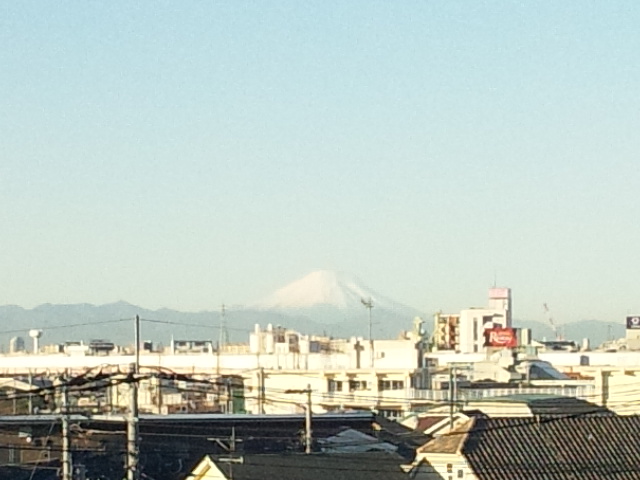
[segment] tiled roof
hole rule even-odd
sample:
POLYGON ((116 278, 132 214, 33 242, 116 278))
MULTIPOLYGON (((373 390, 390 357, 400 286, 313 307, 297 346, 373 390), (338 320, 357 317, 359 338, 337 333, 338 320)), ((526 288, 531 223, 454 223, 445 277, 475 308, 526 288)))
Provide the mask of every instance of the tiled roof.
POLYGON ((416 430, 423 432, 445 419, 450 417, 447 415, 427 415, 419 417, 417 425, 416 430))
POLYGON ((532 399, 529 403, 530 409, 534 415, 567 415, 574 416, 588 414, 604 414, 610 411, 604 407, 600 406, 588 401, 572 397, 562 396, 547 396, 546 398, 541 395, 538 399, 532 399))
POLYGON ((467 437, 467 433, 472 427, 475 420, 472 418, 457 426, 450 432, 436 437, 417 450, 418 453, 449 453, 454 454, 461 450, 467 437))
POLYGON ((463 450, 465 457, 480 480, 597 480, 603 479, 622 480, 640 479, 640 416, 590 415, 577 415, 579 416, 519 418, 478 418, 468 435, 463 450))
MULTIPOLYGON (((301 454, 279 455, 245 455, 242 463, 232 465, 234 480, 409 480, 409 476, 401 470, 401 466, 404 462, 403 458, 395 454, 377 452, 360 454, 315 454, 307 455, 301 454)), ((228 477, 230 464, 216 462, 219 469, 228 477)))
POLYGON ((415 449, 425 444, 431 437, 419 431, 407 427, 395 421, 384 418, 379 416, 374 423, 373 427, 378 438, 383 441, 388 442, 400 447, 405 446, 410 449, 415 449))

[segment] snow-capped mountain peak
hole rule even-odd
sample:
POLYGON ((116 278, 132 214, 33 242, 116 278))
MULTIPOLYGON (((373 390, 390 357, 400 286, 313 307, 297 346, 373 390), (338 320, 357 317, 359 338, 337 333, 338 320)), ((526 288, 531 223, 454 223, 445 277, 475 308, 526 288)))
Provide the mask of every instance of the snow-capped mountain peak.
POLYGON ((355 308, 363 309, 361 301, 371 299, 375 307, 393 309, 395 302, 385 298, 368 288, 355 276, 347 273, 324 270, 320 270, 311 273, 278 290, 259 303, 257 307, 263 309, 297 309, 321 306, 328 306, 344 310, 355 308))

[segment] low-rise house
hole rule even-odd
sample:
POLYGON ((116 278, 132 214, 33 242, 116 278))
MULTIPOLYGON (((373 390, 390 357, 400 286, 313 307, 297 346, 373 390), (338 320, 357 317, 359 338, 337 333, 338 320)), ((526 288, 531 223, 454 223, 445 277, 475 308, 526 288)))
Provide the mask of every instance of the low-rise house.
POLYGON ((409 475, 402 470, 403 458, 395 454, 375 452, 373 453, 345 454, 328 454, 250 455, 237 457, 233 463, 226 457, 206 456, 194 467, 192 471, 179 480, 342 480, 410 480, 409 475))
POLYGON ((623 480, 640 479, 638 460, 640 456, 640 416, 617 416, 611 413, 597 414, 574 413, 561 415, 537 416, 529 418, 489 418, 481 415, 472 417, 464 424, 453 430, 435 438, 419 449, 410 474, 414 480, 451 480, 455 479, 478 480, 591 480, 610 479, 623 480))

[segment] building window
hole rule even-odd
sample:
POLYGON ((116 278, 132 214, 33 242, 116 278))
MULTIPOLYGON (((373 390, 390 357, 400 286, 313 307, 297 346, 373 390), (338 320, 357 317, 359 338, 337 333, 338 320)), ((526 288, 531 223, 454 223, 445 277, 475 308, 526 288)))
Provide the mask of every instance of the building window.
POLYGON ((394 420, 400 420, 403 416, 402 411, 389 409, 380 409, 379 411, 378 409, 378 414, 386 418, 388 418, 394 420))
POLYGON ((328 382, 328 391, 331 392, 341 392, 342 390, 342 381, 335 380, 333 379, 329 379, 328 382))
POLYGON ((450 464, 450 463, 446 465, 447 471, 447 473, 453 473, 453 464, 450 464))
POLYGON ((404 381, 394 380, 378 380, 378 388, 380 391, 395 390, 404 390, 404 381))
POLYGON ((361 390, 366 390, 367 388, 367 382, 365 381, 351 380, 349 382, 349 391, 351 392, 361 390))
POLYGON ((457 473, 457 478, 464 478, 464 471, 462 470, 458 470, 457 473))

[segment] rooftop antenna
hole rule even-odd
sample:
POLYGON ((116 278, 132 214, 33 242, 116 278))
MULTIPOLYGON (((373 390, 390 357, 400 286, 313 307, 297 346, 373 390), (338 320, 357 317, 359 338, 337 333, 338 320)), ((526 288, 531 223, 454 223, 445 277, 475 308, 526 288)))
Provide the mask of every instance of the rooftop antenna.
POLYGON ((219 342, 218 347, 220 351, 225 345, 229 343, 229 339, 226 324, 226 318, 225 314, 226 312, 226 308, 224 304, 222 304, 221 307, 220 323, 219 328, 219 342))

